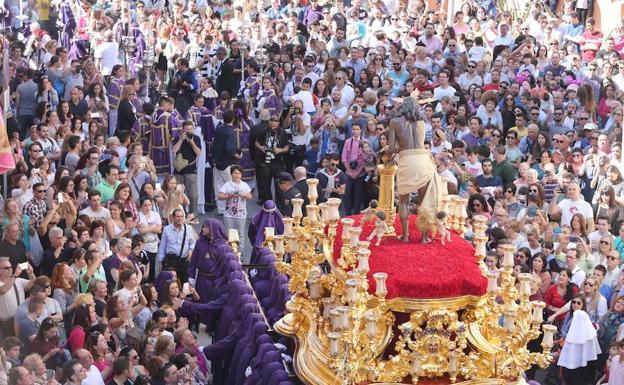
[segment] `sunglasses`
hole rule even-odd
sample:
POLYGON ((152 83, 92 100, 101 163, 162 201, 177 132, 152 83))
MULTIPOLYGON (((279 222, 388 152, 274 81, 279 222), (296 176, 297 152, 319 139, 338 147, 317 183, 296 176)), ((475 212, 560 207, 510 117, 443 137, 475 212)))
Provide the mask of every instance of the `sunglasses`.
POLYGON ((581 305, 582 305, 582 301, 571 301, 572 304, 581 305))
POLYGON ((619 260, 620 258, 621 257, 612 256, 608 256, 607 259, 612 260, 619 260))
POLYGON ((565 141, 561 140, 556 140, 557 143, 562 143, 565 141))
POLYGON ((514 192, 510 189, 505 190, 506 193, 512 193, 514 192))
POLYGON ((501 137, 501 135, 499 134, 492 134, 493 137, 501 137))
POLYGON ((506 139, 515 139, 515 137, 513 136, 507 136, 506 139))
POLYGON ((601 244, 608 245, 612 242, 606 241, 600 241, 599 243, 601 244))
POLYGON ((584 285, 587 286, 591 287, 595 286, 595 284, 590 282, 585 282, 584 285))

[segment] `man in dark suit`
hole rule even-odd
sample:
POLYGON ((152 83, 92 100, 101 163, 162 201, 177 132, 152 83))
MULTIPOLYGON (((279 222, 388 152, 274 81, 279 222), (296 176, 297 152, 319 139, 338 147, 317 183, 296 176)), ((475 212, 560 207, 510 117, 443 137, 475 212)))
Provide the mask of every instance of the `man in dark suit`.
POLYGON ((217 48, 215 56, 219 61, 219 67, 217 71, 216 78, 216 89, 219 95, 224 91, 226 91, 231 95, 235 95, 238 89, 233 72, 234 68, 232 64, 227 56, 227 50, 223 47, 217 48))
MULTIPOLYGON (((235 163, 241 158, 240 149, 237 148, 233 124, 236 116, 232 110, 226 110, 223 115, 223 123, 215 129, 213 145, 214 163, 215 167, 214 174, 214 179, 215 197, 223 185, 230 180, 230 166, 235 163)), ((225 200, 217 200, 218 215, 223 215, 225 208, 225 200)))
MULTIPOLYGON (((250 154, 254 163, 255 175, 261 175, 261 170, 260 170, 265 159, 264 154, 256 145, 256 141, 262 141, 265 133, 269 128, 270 112, 266 109, 262 109, 259 114, 259 123, 251 127, 249 134, 249 148, 250 154)), ((262 205, 262 201, 259 200, 258 203, 262 205)))

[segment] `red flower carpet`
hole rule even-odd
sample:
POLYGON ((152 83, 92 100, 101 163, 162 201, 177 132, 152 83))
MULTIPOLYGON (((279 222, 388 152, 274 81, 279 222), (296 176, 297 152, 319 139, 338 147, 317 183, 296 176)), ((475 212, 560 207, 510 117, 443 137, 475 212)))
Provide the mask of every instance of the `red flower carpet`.
MULTIPOLYGON (((419 244, 420 234, 415 223, 416 215, 411 215, 409 219, 410 243, 404 243, 393 237, 387 237, 382 240, 380 246, 375 246, 373 238, 370 246, 371 254, 369 261, 370 269, 369 276, 369 289, 370 293, 375 293, 375 284, 372 275, 377 272, 388 272, 387 286, 389 299, 398 297, 422 299, 455 297, 467 295, 481 296, 485 293, 487 285, 487 279, 483 277, 474 256, 474 246, 452 231, 452 239, 443 246, 439 239, 424 245, 419 244)), ((334 261, 340 257, 342 227, 339 223, 334 248, 334 261)), ((364 224, 360 239, 364 240, 374 229, 374 221, 364 224)), ((397 214, 395 225, 397 233, 401 232, 400 221, 397 214)), ((362 215, 350 216, 356 221, 354 226, 359 226, 362 215)))

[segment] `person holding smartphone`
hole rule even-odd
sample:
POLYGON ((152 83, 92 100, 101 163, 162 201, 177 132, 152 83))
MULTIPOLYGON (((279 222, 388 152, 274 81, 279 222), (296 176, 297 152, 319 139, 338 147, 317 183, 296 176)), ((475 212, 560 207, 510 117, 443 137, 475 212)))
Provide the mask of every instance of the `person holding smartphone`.
POLYGON ((237 165, 232 165, 230 168, 231 180, 225 183, 221 188, 217 196, 218 199, 226 202, 225 204, 224 221, 227 229, 237 229, 239 234, 241 252, 243 251, 245 242, 244 238, 246 233, 245 229, 247 214, 247 200, 252 199, 251 188, 246 182, 242 181, 243 169, 237 165))

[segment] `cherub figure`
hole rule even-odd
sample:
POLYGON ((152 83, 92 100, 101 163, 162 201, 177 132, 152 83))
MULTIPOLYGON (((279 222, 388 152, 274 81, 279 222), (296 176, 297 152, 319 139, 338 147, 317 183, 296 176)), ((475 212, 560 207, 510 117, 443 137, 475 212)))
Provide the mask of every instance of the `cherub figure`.
POLYGON ((445 221, 447 215, 444 211, 440 211, 437 215, 436 220, 436 229, 438 234, 439 234, 442 246, 443 245, 445 245, 445 241, 451 241, 451 234, 449 230, 447 229, 445 221))
POLYGON ((369 202, 369 207, 361 212, 365 214, 364 215, 361 220, 361 224, 364 225, 368 223, 378 211, 378 206, 379 204, 377 200, 374 199, 369 202))
POLYGON ((387 217, 383 211, 375 211, 375 228, 367 238, 367 241, 371 241, 372 239, 376 237, 376 241, 375 246, 379 246, 381 241, 383 237, 388 231, 388 227, 385 221, 387 217))

